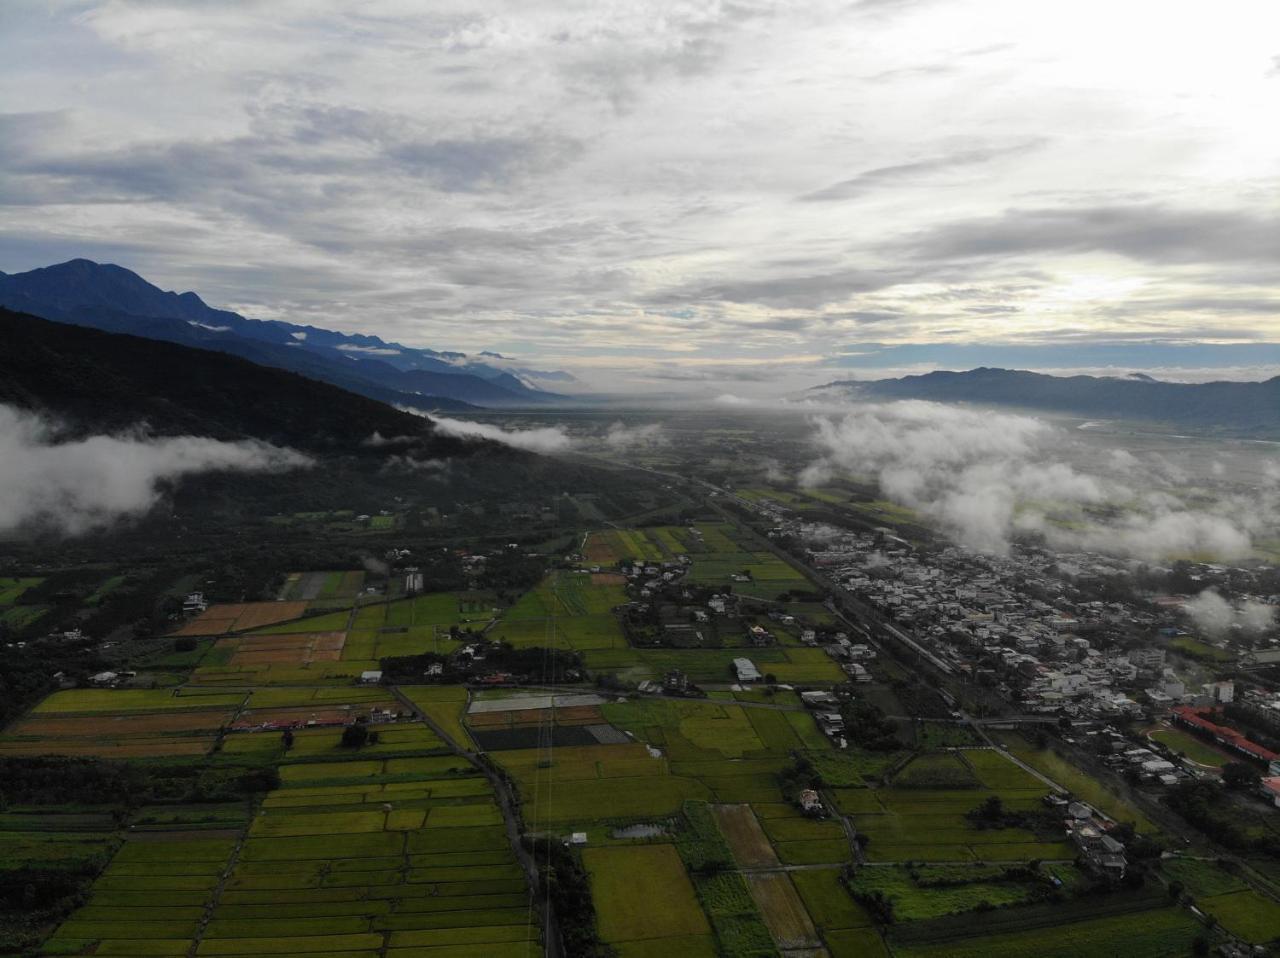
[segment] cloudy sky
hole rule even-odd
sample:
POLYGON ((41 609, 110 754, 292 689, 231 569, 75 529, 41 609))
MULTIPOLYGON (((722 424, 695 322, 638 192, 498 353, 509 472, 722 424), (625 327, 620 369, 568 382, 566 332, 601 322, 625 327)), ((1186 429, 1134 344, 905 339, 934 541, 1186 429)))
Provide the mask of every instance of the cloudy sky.
POLYGON ((910 369, 1000 364, 1049 369, 1152 369, 1183 378, 1223 373, 1255 377, 1280 371, 1280 325, 1280 5, 1273 0, 849 0, 841 3, 409 2, 405 0, 216 2, 6 0, 0 7, 0 268, 10 273, 82 255, 131 267, 165 288, 194 289, 213 305, 439 348, 496 350, 577 373, 592 386, 721 392, 777 389, 910 369))

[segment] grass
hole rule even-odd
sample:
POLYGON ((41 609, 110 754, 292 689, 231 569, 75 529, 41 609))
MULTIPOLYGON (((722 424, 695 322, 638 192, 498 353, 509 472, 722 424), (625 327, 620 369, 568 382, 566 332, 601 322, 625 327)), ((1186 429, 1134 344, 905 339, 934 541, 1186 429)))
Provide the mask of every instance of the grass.
POLYGON ((1220 664, 1230 661, 1235 657, 1231 653, 1190 637, 1181 637, 1170 642, 1171 647, 1194 659, 1213 664, 1220 664))
POLYGON ((1215 749, 1195 736, 1181 730, 1172 728, 1162 728, 1148 732, 1148 737, 1167 746, 1175 752, 1180 753, 1199 765, 1215 768, 1219 768, 1225 763, 1232 760, 1224 753, 1215 749))
POLYGON ((1229 932, 1253 944, 1267 944, 1280 939, 1280 904, 1251 889, 1247 889, 1201 899, 1196 903, 1201 910, 1215 919, 1229 932))
POLYGON ((1200 926, 1184 912, 1173 908, 1159 908, 1133 914, 1121 915, 1008 933, 926 944, 895 944, 894 953, 897 958, 1083 958, 1095 958, 1099 955, 1122 955, 1126 958, 1163 958, 1190 954, 1192 942, 1200 931, 1200 926))
POLYGON ((410 686, 399 688, 401 692, 419 709, 440 727, 448 737, 464 748, 472 748, 472 742, 463 720, 467 706, 468 696, 466 688, 459 686, 410 686))
POLYGON ((972 772, 956 755, 948 753, 918 755, 894 776, 893 783, 896 788, 950 789, 976 788, 979 784, 972 772))
POLYGON ((1011 753, 1027 764, 1069 790, 1079 799, 1097 808, 1118 821, 1131 821, 1140 832, 1149 835, 1159 834, 1159 830, 1135 807, 1109 790, 1101 783, 1050 749, 1034 750, 1020 735, 1013 735, 1008 738, 1011 753))
POLYGON ((1162 860, 1160 866, 1162 872, 1172 881, 1179 881, 1192 896, 1196 897, 1221 895, 1227 893, 1241 890, 1247 887, 1242 880, 1213 862, 1190 859, 1171 859, 1162 860))
POLYGON ((600 936, 608 943, 652 939, 708 935, 711 929, 698 903, 695 892, 673 844, 589 848, 583 852, 583 862, 590 877, 600 936))
POLYGON ((0 607, 12 606, 22 594, 45 581, 43 577, 0 577, 0 607))
POLYGON ((242 693, 217 692, 202 694, 192 690, 140 689, 113 690, 107 689, 78 689, 54 692, 33 709, 33 714, 97 714, 199 709, 239 705, 244 697, 242 693))
POLYGON ((828 932, 824 936, 832 958, 888 958, 889 952, 878 932, 872 928, 856 928, 828 932))
POLYGON ((859 869, 852 886, 861 893, 880 892, 893 900, 896 919, 905 921, 922 920, 971 911, 984 904, 999 907, 1030 901, 1043 896, 1048 890, 1047 877, 1045 883, 1003 880, 1001 866, 959 865, 908 867, 868 867, 859 869), (933 887, 934 882, 955 883, 933 887))
POLYGON ((852 897, 840 879, 838 869, 795 871, 790 875, 799 894, 814 921, 820 930, 832 930, 869 927, 872 923, 872 918, 852 897))

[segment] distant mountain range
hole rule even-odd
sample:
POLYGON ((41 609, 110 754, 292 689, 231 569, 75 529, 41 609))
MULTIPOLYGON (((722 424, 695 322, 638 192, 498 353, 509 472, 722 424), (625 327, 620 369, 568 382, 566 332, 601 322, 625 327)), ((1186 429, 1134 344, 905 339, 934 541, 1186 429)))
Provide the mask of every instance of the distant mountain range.
POLYGON ((257 320, 208 306, 195 292, 165 292, 124 267, 79 259, 18 274, 0 273, 0 306, 57 321, 227 353, 264 365, 286 369, 380 401, 426 409, 462 409, 471 406, 506 407, 563 402, 568 398, 539 388, 529 380, 572 382, 571 374, 515 368, 495 352, 472 357, 464 354, 409 347, 368 335, 348 334, 285 322, 257 320))
POLYGON ((1121 378, 1082 376, 1061 377, 1023 371, 984 367, 962 372, 938 371, 922 375, 870 381, 837 381, 810 390, 809 395, 871 400, 913 399, 1008 406, 1096 418, 1145 420, 1187 428, 1222 430, 1245 437, 1280 437, 1280 376, 1261 382, 1214 382, 1193 384, 1162 382, 1140 373, 1121 378))

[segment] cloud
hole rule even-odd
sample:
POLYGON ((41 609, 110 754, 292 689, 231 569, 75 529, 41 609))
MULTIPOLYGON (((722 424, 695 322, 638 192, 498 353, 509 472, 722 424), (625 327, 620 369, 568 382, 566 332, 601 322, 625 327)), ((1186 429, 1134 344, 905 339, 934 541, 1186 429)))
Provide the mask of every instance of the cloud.
POLYGON ((1147 204, 1141 205, 1027 209, 1012 209, 998 216, 952 222, 918 234, 902 244, 921 259, 962 259, 1036 255, 1053 252, 1072 254, 1107 252, 1148 263, 1173 265, 1231 263, 1280 264, 1280 214, 1267 211, 1181 208, 1147 204))
POLYGON ((106 526, 117 520, 143 514, 158 501, 163 484, 189 475, 210 471, 275 472, 310 466, 311 460, 298 452, 256 441, 226 442, 197 437, 148 437, 144 433, 94 436, 60 442, 55 425, 30 413, 0 405, 0 531, 11 532, 30 527, 47 527, 71 535, 106 526))
POLYGON ((883 188, 963 168, 984 165, 1004 157, 1023 153, 1042 145, 1045 141, 1040 138, 1012 146, 960 150, 939 156, 867 170, 853 177, 799 197, 802 202, 828 202, 854 199, 883 188))
POLYGON ((846 474, 876 482, 884 495, 921 513, 964 546, 985 553, 1006 554, 1015 536, 1032 534, 1061 549, 1097 551, 1155 560, 1188 555, 1208 555, 1227 560, 1250 556, 1254 532, 1277 520, 1273 490, 1261 490, 1250 500, 1227 496, 1207 506, 1184 504, 1179 492, 1193 493, 1160 459, 1148 463, 1123 450, 1087 459, 1066 431, 1037 418, 913 401, 855 406, 841 417, 815 418, 813 441, 820 455, 801 472, 800 482, 814 487, 846 474))
POLYGON ((573 440, 565 430, 559 427, 543 427, 521 430, 509 430, 492 424, 440 417, 428 416, 442 434, 451 436, 480 438, 498 442, 511 447, 537 453, 548 454, 568 452, 574 445, 573 440))
POLYGON ((1255 634, 1266 632, 1275 625, 1277 607, 1251 599, 1242 600, 1235 603, 1230 602, 1214 589, 1207 589, 1185 603, 1183 609, 1200 630, 1214 636, 1226 635, 1234 629, 1240 629, 1248 633, 1255 634))
POLYGON ((392 347, 385 347, 369 346, 346 343, 342 343, 335 347, 338 351, 383 356, 400 355, 402 351, 392 347))
POLYGON ((652 423, 629 428, 620 422, 615 422, 608 429, 603 438, 604 444, 613 451, 622 452, 651 448, 667 444, 669 440, 661 423, 652 423))

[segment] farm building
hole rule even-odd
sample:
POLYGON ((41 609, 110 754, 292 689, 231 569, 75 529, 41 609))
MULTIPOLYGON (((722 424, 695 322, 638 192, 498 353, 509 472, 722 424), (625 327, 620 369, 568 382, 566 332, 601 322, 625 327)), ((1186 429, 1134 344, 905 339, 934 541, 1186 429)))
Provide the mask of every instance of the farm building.
POLYGON ((739 682, 755 682, 761 680, 762 675, 752 661, 744 657, 740 657, 733 660, 733 665, 737 678, 739 682))

